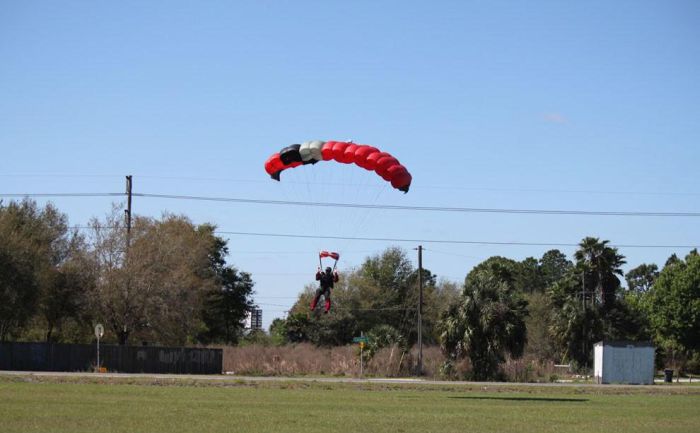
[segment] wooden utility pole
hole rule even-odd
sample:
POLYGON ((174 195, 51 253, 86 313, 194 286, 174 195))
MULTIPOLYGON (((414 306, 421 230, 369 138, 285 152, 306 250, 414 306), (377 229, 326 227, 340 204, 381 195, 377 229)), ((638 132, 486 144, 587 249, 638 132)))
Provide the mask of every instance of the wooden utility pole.
MULTIPOLYGON (((132 216, 132 176, 127 174, 126 181, 127 209, 125 209, 126 229, 126 245, 124 259, 124 264, 128 270, 129 261, 130 239, 132 216)), ((130 277, 130 273, 127 273, 127 277, 124 288, 124 301, 127 306, 126 310, 124 313, 124 319, 122 325, 122 332, 120 332, 118 337, 120 345, 125 345, 128 337, 129 331, 126 321, 126 317, 128 314, 129 307, 130 277)))
POLYGON ((418 346, 418 358, 417 373, 422 376, 423 370, 423 364, 422 341, 422 317, 423 295, 423 278, 422 255, 422 247, 420 244, 417 249, 418 251, 418 267, 419 295, 417 321, 418 321, 417 328, 418 334, 417 338, 418 346))
POLYGON ((132 175, 127 175, 126 179, 127 209, 125 210, 126 222, 126 227, 127 231, 126 238, 127 250, 129 249, 130 245, 131 219, 132 221, 132 175))

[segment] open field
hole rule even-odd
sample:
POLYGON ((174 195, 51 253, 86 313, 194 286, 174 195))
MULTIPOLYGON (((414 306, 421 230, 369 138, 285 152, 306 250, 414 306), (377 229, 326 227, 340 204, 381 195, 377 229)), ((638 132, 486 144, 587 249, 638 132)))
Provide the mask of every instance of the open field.
POLYGON ((362 431, 385 432, 463 432, 468 431, 499 432, 591 432, 595 431, 674 432, 700 432, 700 390, 696 387, 609 387, 490 385, 435 385, 384 383, 334 383, 310 381, 245 381, 236 379, 216 380, 99 377, 0 376, 0 418, 3 432, 221 432, 347 432, 362 431))

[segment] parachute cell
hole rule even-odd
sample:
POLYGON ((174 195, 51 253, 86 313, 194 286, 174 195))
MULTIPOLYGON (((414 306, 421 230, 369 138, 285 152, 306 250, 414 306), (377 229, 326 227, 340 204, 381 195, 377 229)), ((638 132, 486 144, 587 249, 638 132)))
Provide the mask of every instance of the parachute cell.
POLYGON ((342 159, 338 162, 347 163, 345 164, 354 163, 355 161, 355 153, 359 147, 359 146, 353 143, 350 143, 345 149, 342 159))
POLYGON ((368 170, 375 170, 376 168, 377 162, 380 158, 388 156, 392 156, 391 155, 385 152, 377 152, 369 155, 366 160, 365 164, 365 168, 368 170))
POLYGON ((343 162, 345 149, 348 147, 349 143, 345 142, 336 142, 333 147, 333 159, 339 162, 343 162))
POLYGON ((332 159, 333 159, 333 148, 336 143, 335 141, 329 141, 324 144, 323 145, 321 150, 322 154, 322 158, 324 161, 328 161, 332 159))
POLYGON ((380 151, 374 147, 368 146, 362 146, 356 150, 355 155, 355 163, 359 166, 363 168, 367 168, 367 158, 373 153, 377 153, 380 151))
POLYGON ((284 165, 290 165, 296 162, 302 163, 302 158, 299 151, 301 146, 300 144, 296 144, 283 148, 280 152, 280 158, 284 165))

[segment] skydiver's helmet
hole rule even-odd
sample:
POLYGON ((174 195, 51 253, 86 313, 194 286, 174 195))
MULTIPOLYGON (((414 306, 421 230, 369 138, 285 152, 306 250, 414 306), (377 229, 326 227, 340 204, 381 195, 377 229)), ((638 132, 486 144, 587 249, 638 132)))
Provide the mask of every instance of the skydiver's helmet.
POLYGON ((333 270, 329 267, 328 266, 325 270, 326 274, 330 274, 332 271, 333 270))

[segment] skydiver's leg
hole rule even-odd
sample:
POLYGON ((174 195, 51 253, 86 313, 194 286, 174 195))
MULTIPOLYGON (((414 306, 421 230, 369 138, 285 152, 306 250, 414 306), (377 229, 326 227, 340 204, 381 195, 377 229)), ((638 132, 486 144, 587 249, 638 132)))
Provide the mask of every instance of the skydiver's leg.
POLYGON ((315 295, 310 306, 311 311, 315 310, 317 304, 320 297, 322 293, 322 291, 320 288, 316 290, 315 295))
POLYGON ((325 294, 324 292, 325 300, 325 313, 327 314, 329 311, 331 307, 331 300, 330 293, 330 289, 326 289, 325 294))

